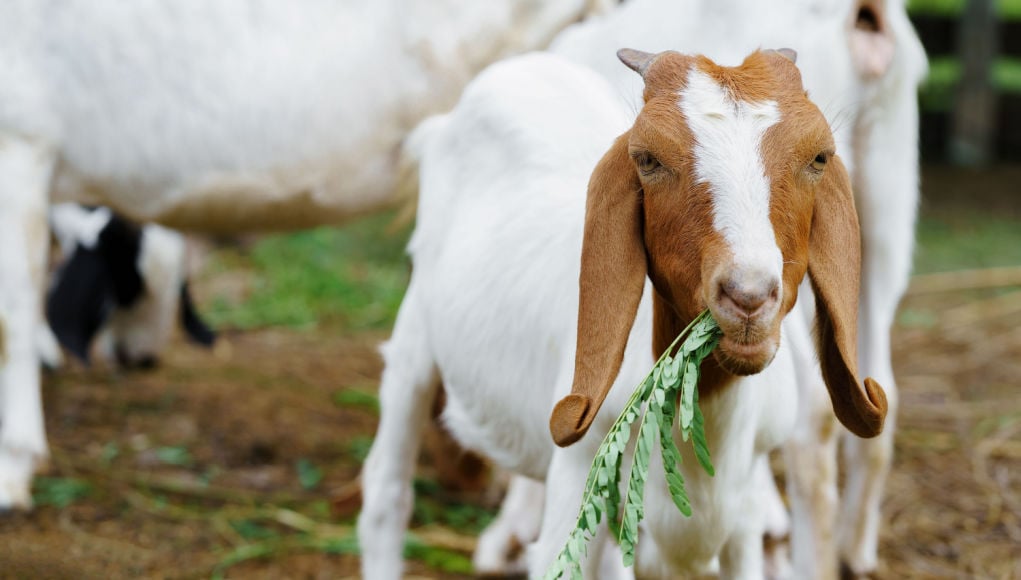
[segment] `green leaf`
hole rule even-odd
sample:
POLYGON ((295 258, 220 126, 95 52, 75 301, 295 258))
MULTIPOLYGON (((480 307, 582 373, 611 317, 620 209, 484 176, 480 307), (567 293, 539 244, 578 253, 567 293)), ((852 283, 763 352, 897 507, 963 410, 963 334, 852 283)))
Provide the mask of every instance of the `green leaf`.
POLYGON ((690 432, 692 420, 694 413, 693 409, 694 405, 694 395, 699 374, 698 367, 693 361, 688 360, 685 365, 684 375, 682 380, 680 414, 680 425, 685 441, 690 432))
POLYGON ((644 485, 648 475, 648 470, 652 447, 655 441, 655 436, 658 428, 655 415, 651 410, 647 410, 642 422, 625 500, 625 517, 620 533, 620 541, 623 554, 623 561, 625 566, 633 566, 634 558, 634 546, 637 542, 638 536, 638 525, 644 515, 644 485))
POLYGON ((715 476, 715 471, 712 464, 709 451, 704 428, 704 419, 700 409, 696 404, 695 409, 693 435, 692 439, 697 460, 709 476, 715 476))
POLYGON ((701 362, 716 346, 722 333, 708 311, 704 311, 684 330, 664 352, 646 377, 640 382, 599 446, 588 475, 576 525, 564 546, 546 573, 545 579, 566 577, 581 579, 580 561, 584 557, 586 542, 594 535, 604 513, 610 532, 620 540, 625 565, 633 565, 639 523, 644 515, 643 495, 655 436, 659 435, 666 482, 674 503, 684 515, 691 516, 691 508, 680 469, 681 456, 673 436, 673 427, 677 414, 681 415, 683 436, 686 442, 690 436, 699 462, 712 476, 713 472, 704 431, 704 420, 698 407, 697 381, 701 362), (621 501, 621 470, 634 422, 641 418, 637 439, 623 505, 621 501), (670 355, 682 340, 684 341, 676 357, 670 355), (681 402, 678 410, 676 403, 679 397, 681 402))
POLYGON ((659 426, 661 453, 669 491, 673 502, 683 515, 691 517, 691 512, 690 502, 687 495, 684 480, 680 470, 680 465, 682 461, 682 457, 673 438, 673 425, 675 414, 673 404, 669 401, 662 407, 659 426))

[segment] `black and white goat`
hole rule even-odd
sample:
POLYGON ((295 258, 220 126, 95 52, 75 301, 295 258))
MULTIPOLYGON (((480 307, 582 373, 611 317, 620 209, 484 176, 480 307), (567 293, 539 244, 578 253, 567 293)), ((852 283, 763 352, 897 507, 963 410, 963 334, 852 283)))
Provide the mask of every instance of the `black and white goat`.
POLYGON ((51 229, 60 246, 62 257, 47 296, 46 305, 47 320, 59 343, 82 361, 89 362, 93 342, 98 337, 104 358, 115 359, 123 367, 151 368, 169 339, 177 318, 188 337, 197 344, 211 347, 216 337, 196 312, 189 288, 185 239, 181 234, 154 224, 139 226, 105 208, 90 208, 65 202, 51 208, 51 229))

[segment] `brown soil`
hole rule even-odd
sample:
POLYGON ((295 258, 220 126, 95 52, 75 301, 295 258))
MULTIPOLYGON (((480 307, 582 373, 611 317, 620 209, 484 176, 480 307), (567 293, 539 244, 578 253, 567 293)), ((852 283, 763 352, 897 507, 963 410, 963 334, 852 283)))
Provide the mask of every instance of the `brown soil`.
MULTIPOLYGON (((142 374, 76 369, 47 377, 44 385, 48 435, 54 458, 46 476, 82 479, 93 491, 64 509, 44 504, 31 513, 0 516, 0 578, 155 578, 206 577, 237 547, 259 542, 238 525, 253 521, 278 540, 266 557, 248 560, 225 570, 230 578, 336 578, 357 576, 357 556, 324 553, 317 541, 349 537, 353 518, 331 515, 327 500, 332 493, 345 490, 356 476, 366 440, 373 433, 377 414, 368 406, 335 404, 333 397, 342 390, 374 391, 381 364, 375 348, 382 334, 349 335, 337 330, 304 331, 268 329, 224 336, 213 353, 175 342, 157 371, 142 374), (309 490, 301 486, 295 465, 303 458, 323 471, 322 481, 309 490), (313 527, 293 523, 293 512, 307 516, 313 527)), ((901 399, 895 462, 884 501, 880 578, 1021 578, 1021 308, 959 311, 953 326, 924 320, 899 327, 895 333, 895 356, 901 399)), ((903 306, 943 314, 967 304, 988 304, 989 291, 910 296, 903 306)), ((422 563, 411 563, 409 573, 425 577, 459 577, 433 572, 422 563)))

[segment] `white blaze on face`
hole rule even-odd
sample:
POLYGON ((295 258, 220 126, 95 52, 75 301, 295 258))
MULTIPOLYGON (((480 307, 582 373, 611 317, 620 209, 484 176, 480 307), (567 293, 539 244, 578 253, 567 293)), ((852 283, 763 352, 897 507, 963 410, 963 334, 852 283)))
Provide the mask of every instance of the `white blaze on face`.
POLYGON ((748 102, 733 99, 730 93, 707 74, 694 67, 689 71, 686 88, 680 91, 679 105, 693 134, 696 179, 701 183, 707 183, 712 196, 714 228, 721 234, 733 253, 737 270, 779 277, 782 270, 782 258, 769 217, 770 199, 770 185, 761 156, 762 139, 766 131, 780 120, 780 112, 775 101, 748 102))

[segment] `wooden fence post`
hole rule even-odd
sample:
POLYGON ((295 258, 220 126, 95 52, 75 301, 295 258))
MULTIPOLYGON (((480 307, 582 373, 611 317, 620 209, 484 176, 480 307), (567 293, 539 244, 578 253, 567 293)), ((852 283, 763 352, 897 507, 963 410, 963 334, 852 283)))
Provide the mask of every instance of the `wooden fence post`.
POLYGON ((957 91, 949 155, 952 162, 959 165, 978 166, 987 164, 994 160, 997 131, 997 97, 992 82, 992 67, 998 53, 999 33, 994 0, 968 0, 958 28, 958 50, 961 66, 961 78, 957 91))

